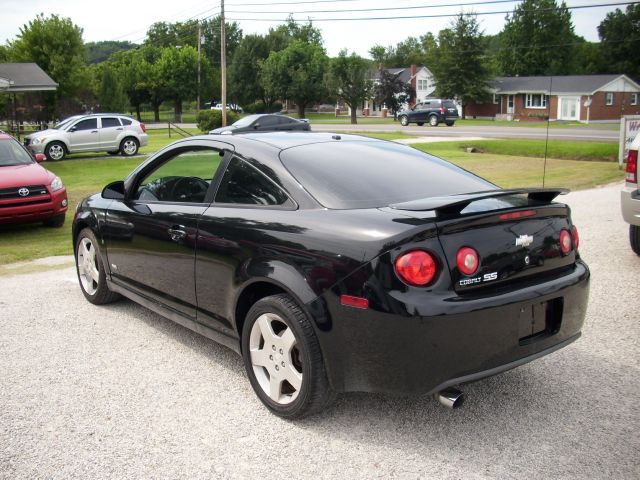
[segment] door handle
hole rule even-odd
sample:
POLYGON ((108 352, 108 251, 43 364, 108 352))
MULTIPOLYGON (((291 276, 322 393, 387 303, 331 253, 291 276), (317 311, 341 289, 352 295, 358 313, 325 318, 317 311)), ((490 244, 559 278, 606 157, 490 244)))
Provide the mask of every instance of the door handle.
POLYGON ((97 130, 93 130, 93 131, 90 132, 92 133, 98 133, 98 131, 97 130))
POLYGON ((123 127, 119 127, 117 128, 115 129, 117 130, 123 130, 123 127))
POLYGON ((186 236, 186 231, 182 229, 186 228, 185 227, 181 225, 175 225, 168 229, 168 233, 172 241, 179 242, 185 238, 186 236))

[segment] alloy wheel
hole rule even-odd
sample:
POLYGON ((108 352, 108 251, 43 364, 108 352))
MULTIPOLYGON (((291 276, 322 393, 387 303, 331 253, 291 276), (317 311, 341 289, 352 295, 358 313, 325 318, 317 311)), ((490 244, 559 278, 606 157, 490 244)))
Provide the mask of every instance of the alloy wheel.
POLYGON ((78 248, 77 257, 77 264, 80 280, 83 288, 87 294, 94 295, 99 287, 99 272, 97 264, 96 252, 95 248, 90 239, 85 237, 81 241, 78 248))
POLYGON ((56 143, 50 146, 49 146, 48 150, 49 156, 51 159, 56 161, 62 159, 64 156, 64 149, 61 145, 56 143))
POLYGON ((123 150, 126 155, 133 155, 138 152, 137 151, 137 147, 138 149, 136 142, 132 139, 128 139, 124 141, 123 146, 123 150))

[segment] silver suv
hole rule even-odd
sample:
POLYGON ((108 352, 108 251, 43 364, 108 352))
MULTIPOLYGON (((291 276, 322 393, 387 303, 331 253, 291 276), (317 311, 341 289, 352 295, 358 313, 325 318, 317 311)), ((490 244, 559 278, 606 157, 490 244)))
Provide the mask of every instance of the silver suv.
POLYGON ((33 154, 44 153, 49 161, 62 160, 67 153, 105 151, 113 155, 120 153, 124 156, 132 156, 138 152, 139 147, 147 145, 148 141, 145 125, 127 116, 119 114, 104 114, 79 115, 70 117, 58 123, 51 129, 36 132, 25 137, 24 144, 33 154))
POLYGON ((621 198, 622 214, 625 221, 630 224, 629 232, 631 248, 638 255, 640 255, 640 188, 638 151, 640 150, 640 134, 637 134, 635 139, 629 147, 625 177, 625 185, 621 193, 621 198))

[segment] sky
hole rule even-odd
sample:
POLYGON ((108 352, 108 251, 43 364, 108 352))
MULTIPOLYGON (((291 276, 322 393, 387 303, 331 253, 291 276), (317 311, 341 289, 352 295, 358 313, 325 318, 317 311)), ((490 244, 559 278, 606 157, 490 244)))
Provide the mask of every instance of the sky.
MULTIPOLYGON (((429 31, 435 35, 450 22, 452 17, 418 18, 419 16, 454 15, 461 11, 478 13, 481 26, 485 34, 495 34, 501 31, 505 22, 505 13, 487 14, 482 13, 512 11, 519 1, 492 0, 371 0, 225 0, 228 21, 236 20, 245 34, 266 33, 269 28, 282 23, 291 12, 300 22, 311 18, 323 34, 325 48, 329 56, 335 56, 344 48, 366 57, 373 44, 394 45, 410 36, 420 37, 429 31), (357 21, 352 19, 366 17, 395 17, 410 18, 357 21), (336 18, 349 19, 345 21, 322 21, 336 18), (329 14, 328 9, 341 12, 329 14), (360 10, 348 12, 343 10, 360 10)), ((69 18, 84 30, 83 41, 124 40, 141 43, 149 26, 158 21, 173 22, 216 15, 220 12, 220 1, 184 0, 177 1, 157 0, 115 0, 97 2, 89 0, 0 0, 0 43, 13 39, 20 33, 20 28, 41 13, 47 16, 54 13, 69 18)), ((592 7, 599 4, 622 3, 622 0, 565 0, 568 6, 587 6, 591 7, 571 10, 575 33, 590 41, 598 41, 597 26, 615 6, 592 7)))

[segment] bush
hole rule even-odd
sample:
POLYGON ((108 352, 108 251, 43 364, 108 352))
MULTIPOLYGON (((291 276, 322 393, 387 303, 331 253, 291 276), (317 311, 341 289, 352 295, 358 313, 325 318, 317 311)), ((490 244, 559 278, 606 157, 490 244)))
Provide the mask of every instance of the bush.
MULTIPOLYGON (((197 116, 197 125, 200 131, 207 132, 211 130, 222 126, 222 110, 201 110, 197 116)), ((235 112, 227 110, 227 124, 229 125, 235 122, 239 117, 235 112)))
POLYGON ((247 113, 271 113, 278 112, 282 110, 282 104, 279 102, 274 102, 269 108, 261 101, 253 103, 244 106, 244 111, 247 113))

